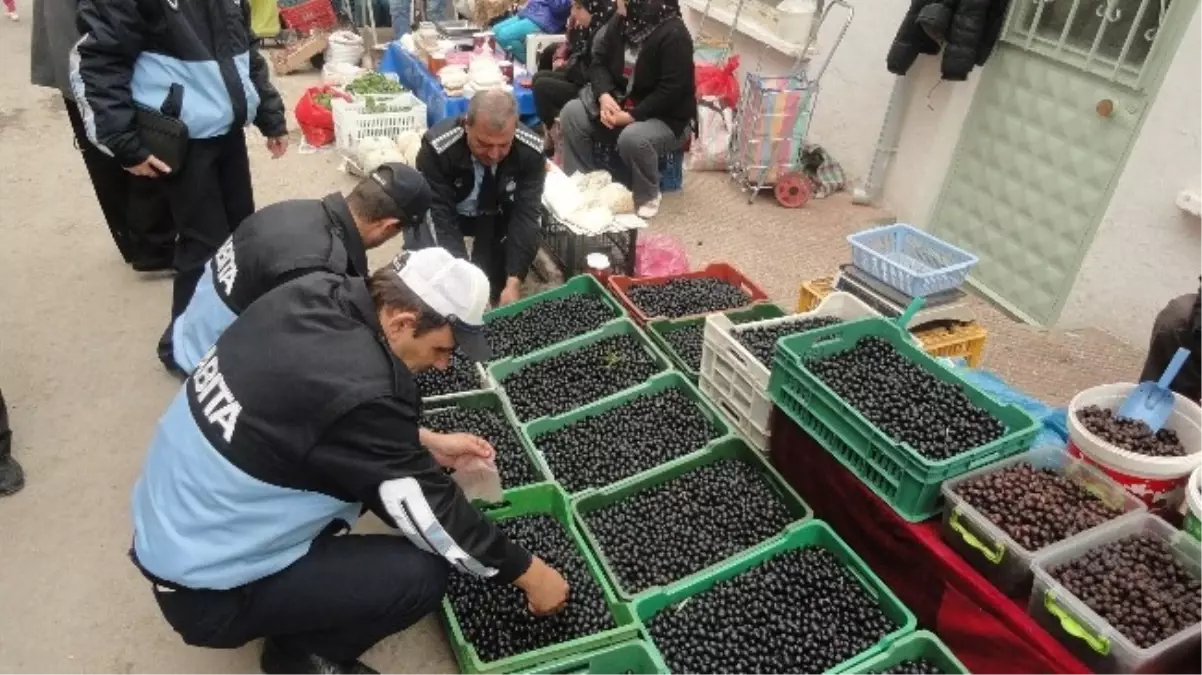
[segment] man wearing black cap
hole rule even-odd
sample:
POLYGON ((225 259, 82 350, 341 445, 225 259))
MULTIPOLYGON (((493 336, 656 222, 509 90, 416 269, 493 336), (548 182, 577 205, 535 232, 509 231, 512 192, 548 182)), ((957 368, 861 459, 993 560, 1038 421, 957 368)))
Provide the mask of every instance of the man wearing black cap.
POLYGON ((421 222, 431 205, 431 190, 419 172, 402 164, 385 164, 359 183, 347 198, 336 192, 318 200, 289 200, 269 206, 248 217, 208 263, 186 310, 170 325, 159 344, 159 356, 167 368, 189 374, 232 321, 258 297, 289 280, 320 270, 351 276, 365 276, 368 271, 366 251, 387 242, 404 228, 421 222))
POLYGON ((475 361, 490 359, 484 316, 490 284, 482 270, 438 247, 404 253, 366 279, 316 272, 277 287, 255 302, 224 332, 180 390, 159 423, 133 494, 133 561, 147 579, 165 619, 189 645, 232 649, 264 637, 261 667, 267 673, 374 673, 357 659, 376 642, 411 625, 439 606, 450 574, 469 574, 520 589, 532 614, 550 614, 565 606, 570 588, 559 573, 515 543, 470 503, 446 471, 460 454, 481 455, 468 445, 451 454, 423 447, 418 424, 422 407, 413 375, 429 368, 446 368, 456 347, 475 361), (365 507, 404 536, 348 534, 365 507))

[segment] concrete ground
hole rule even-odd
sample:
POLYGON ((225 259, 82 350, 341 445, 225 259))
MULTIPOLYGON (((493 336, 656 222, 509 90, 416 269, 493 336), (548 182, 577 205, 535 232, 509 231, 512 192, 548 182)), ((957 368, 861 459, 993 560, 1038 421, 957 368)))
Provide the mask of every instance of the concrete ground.
MULTIPOLYGON (((135 274, 120 262, 104 225, 56 93, 28 85, 29 3, 21 0, 21 23, 0 22, 0 92, 0 148, 6 164, 0 183, 0 378, 15 433, 15 453, 27 469, 28 485, 22 493, 0 501, 0 671, 115 672, 247 672, 257 667, 257 648, 212 652, 183 645, 158 614, 148 586, 125 558, 130 536, 127 500, 156 420, 179 385, 160 368, 152 350, 168 315, 170 284, 166 278, 135 274)), ((676 234, 686 242, 693 264, 728 259, 765 286, 773 298, 790 307, 802 280, 831 273, 848 255, 844 236, 886 214, 854 206, 842 195, 794 212, 777 207, 767 196, 750 207, 722 174, 689 174, 684 192, 667 196, 652 230, 676 234)), ((1082 387, 1134 377, 1142 352, 1095 330, 1061 334, 1017 325, 981 302, 981 317, 991 332, 986 365, 1035 395, 1061 404, 1082 387)), ((272 162, 256 132, 250 150, 258 204, 318 195, 351 186, 332 153, 300 154, 295 143, 285 158, 272 162)), ((376 647, 365 659, 380 669, 407 672, 454 671, 455 665, 440 626, 432 618, 376 647)), ((283 78, 279 85, 290 103, 315 78, 310 74, 283 78)), ((395 252, 398 242, 371 256, 377 264, 395 252)))

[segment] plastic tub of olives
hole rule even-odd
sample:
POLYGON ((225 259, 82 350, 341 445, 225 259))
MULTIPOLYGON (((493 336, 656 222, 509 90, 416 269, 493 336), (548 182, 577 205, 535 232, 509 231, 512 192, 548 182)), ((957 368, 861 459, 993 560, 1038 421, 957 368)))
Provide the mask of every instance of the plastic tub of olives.
MULTIPOLYGON (((1071 457, 1061 449, 1054 447, 1040 447, 944 482, 941 489, 945 501, 941 529, 943 540, 1004 594, 1017 598, 1026 598, 1033 583, 1032 562, 1037 552, 1058 543, 1076 541, 1118 519, 1137 517, 1147 511, 1143 502, 1127 492, 1103 472, 1088 463, 1071 457), (964 486, 980 477, 998 473, 1027 463, 1035 469, 1047 469, 1065 478, 1118 514, 1112 518, 1089 527, 1070 521, 1074 514, 1053 506, 1043 520, 1062 518, 1058 523, 1043 522, 1043 528, 1053 527, 1063 531, 1079 530, 1069 536, 1031 548, 1012 537, 1002 525, 994 522, 963 495, 964 486)), ((1018 500, 1039 498, 1027 492, 1027 486, 1016 484, 1014 492, 996 495, 1000 505, 1028 509, 1018 500)), ((1037 541, 1040 533, 1034 532, 1037 541)))
MULTIPOLYGON (((1143 647, 1067 589, 1053 574, 1058 567, 1079 559, 1095 549, 1140 535, 1162 542, 1192 578, 1195 590, 1183 589, 1183 595, 1164 610, 1198 611, 1199 599, 1188 595, 1197 594, 1197 582, 1202 576, 1202 553, 1195 539, 1154 515, 1146 514, 1114 521, 1079 538, 1054 545, 1037 554, 1033 562, 1034 584, 1027 611, 1036 621, 1095 673, 1142 673, 1175 672, 1197 650, 1202 634, 1202 624, 1196 619, 1157 643, 1143 647)), ((1108 614, 1135 622, 1155 619, 1148 613, 1133 615, 1131 609, 1133 596, 1128 590, 1123 600, 1114 604, 1108 614)), ((1104 569, 1136 569, 1140 566, 1119 560, 1106 565, 1104 569)), ((1196 660, 1189 666, 1197 668, 1196 660)))

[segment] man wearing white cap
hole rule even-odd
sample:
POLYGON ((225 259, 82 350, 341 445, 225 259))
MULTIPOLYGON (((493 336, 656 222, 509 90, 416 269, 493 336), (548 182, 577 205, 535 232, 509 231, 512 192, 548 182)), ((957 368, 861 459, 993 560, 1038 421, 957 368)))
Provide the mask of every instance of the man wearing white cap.
POLYGON ((165 618, 188 644, 231 649, 265 637, 261 665, 265 672, 374 672, 357 659, 378 640, 408 627, 439 605, 451 569, 521 588, 535 614, 555 612, 566 603, 568 588, 563 576, 510 540, 472 505, 442 468, 453 465, 459 452, 488 456, 492 450, 466 443, 428 451, 419 440, 420 401, 412 373, 447 366, 456 345, 476 361, 490 358, 483 320, 490 284, 481 270, 439 248, 404 253, 366 279, 317 272, 278 287, 257 300, 227 329, 186 382, 161 420, 133 494, 134 541, 129 555, 150 583, 165 618), (405 535, 345 535, 365 508, 405 535))

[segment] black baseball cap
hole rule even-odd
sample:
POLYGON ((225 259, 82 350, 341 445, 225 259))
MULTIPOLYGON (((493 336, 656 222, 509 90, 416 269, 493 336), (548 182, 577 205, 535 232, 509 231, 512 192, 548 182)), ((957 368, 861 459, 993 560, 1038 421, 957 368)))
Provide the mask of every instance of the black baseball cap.
POLYGON ((388 163, 380 166, 370 174, 370 178, 380 185, 396 204, 398 208, 397 216, 401 221, 402 227, 417 226, 423 221, 432 203, 432 191, 425 179, 416 169, 400 163, 388 163))

